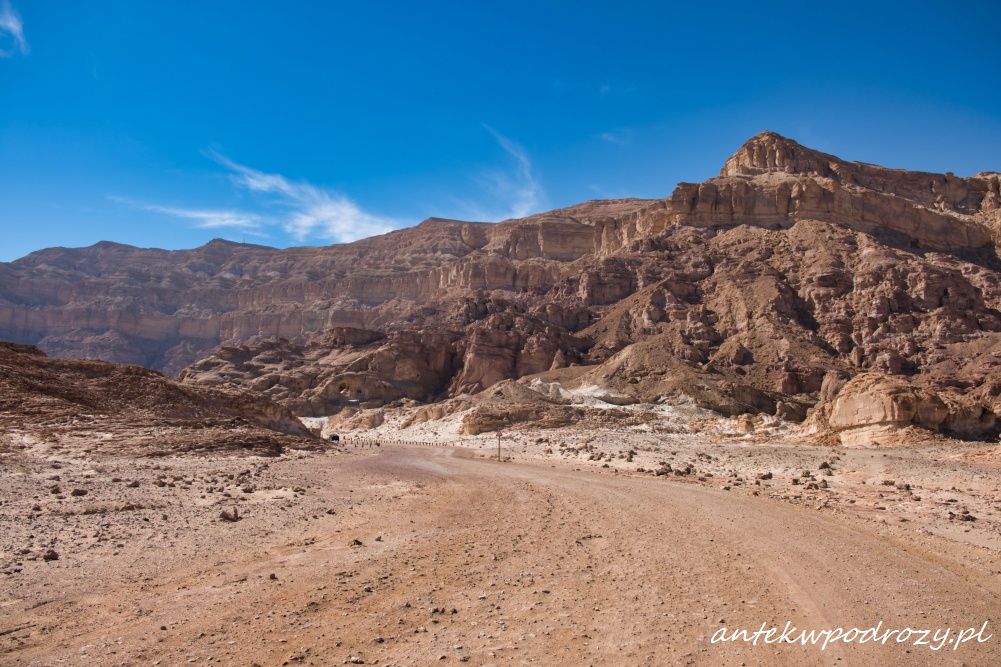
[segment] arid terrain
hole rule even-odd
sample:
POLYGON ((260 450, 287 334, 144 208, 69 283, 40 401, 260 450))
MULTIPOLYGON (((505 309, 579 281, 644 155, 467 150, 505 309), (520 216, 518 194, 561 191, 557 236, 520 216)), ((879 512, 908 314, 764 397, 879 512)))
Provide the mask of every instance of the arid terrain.
MULTIPOLYGON (((647 458, 663 458, 692 473, 660 476, 637 472, 640 465, 551 460, 528 445, 503 447, 504 462, 494 461, 494 437, 481 437, 456 448, 425 445, 333 448, 323 453, 290 452, 276 458, 172 457, 144 460, 108 458, 100 463, 5 456, 1 490, 4 500, 1 654, 3 664, 379 664, 383 665, 470 664, 996 664, 1001 653, 997 641, 965 644, 956 651, 897 645, 759 646, 708 643, 717 628, 793 624, 803 627, 965 627, 997 622, 1001 612, 1000 491, 998 468, 970 452, 840 450, 755 443, 714 446, 676 440, 647 458), (56 483, 88 493, 58 497, 47 490, 56 483), (825 489, 808 490, 791 479, 827 480, 825 489), (221 510, 236 508, 239 521, 220 520, 221 510), (949 518, 970 510, 977 520, 949 518)), ((587 440, 611 454, 615 435, 597 434, 587 440)))
POLYGON ((1001 192, 996 171, 967 177, 898 170, 836 158, 767 131, 750 139, 707 182, 679 184, 665 199, 595 201, 496 224, 437 219, 351 244, 283 249, 219 241, 185 252, 143 249, 106 242, 80 249, 50 248, 0 266, 0 339, 0 393, 0 663, 15 665, 542 664, 546 665, 1001 664, 1001 605, 1001 192), (977 640, 936 650, 911 643, 833 643, 829 647, 710 642, 720 627, 755 630, 787 623, 806 628, 988 628, 977 640))

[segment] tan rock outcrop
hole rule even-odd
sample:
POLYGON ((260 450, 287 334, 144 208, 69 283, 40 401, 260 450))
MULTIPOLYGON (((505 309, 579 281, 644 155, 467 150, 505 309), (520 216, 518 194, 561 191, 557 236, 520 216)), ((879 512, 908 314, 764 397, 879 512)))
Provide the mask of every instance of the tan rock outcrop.
POLYGON ((842 444, 853 446, 867 446, 899 443, 899 430, 914 425, 937 431, 949 415, 949 410, 945 403, 935 395, 924 392, 904 380, 873 373, 864 373, 857 376, 844 385, 834 400, 829 420, 830 426, 839 434, 842 444))

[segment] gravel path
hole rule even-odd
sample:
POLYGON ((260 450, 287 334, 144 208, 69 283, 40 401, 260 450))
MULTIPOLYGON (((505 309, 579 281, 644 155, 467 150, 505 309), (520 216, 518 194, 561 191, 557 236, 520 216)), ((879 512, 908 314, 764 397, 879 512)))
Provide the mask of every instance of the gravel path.
POLYGON ((3 664, 318 664, 428 665, 441 663, 578 665, 751 664, 1001 664, 1001 638, 935 652, 921 646, 837 644, 828 648, 708 643, 720 626, 752 629, 791 622, 805 628, 862 627, 963 628, 1001 622, 1001 587, 996 560, 966 545, 911 533, 904 537, 874 523, 782 502, 663 478, 582 471, 547 463, 497 463, 465 450, 438 448, 383 448, 375 454, 303 459, 294 464, 312 468, 309 498, 282 523, 252 505, 240 523, 214 522, 200 533, 203 542, 185 558, 163 558, 182 553, 183 533, 145 566, 142 543, 129 542, 117 556, 54 572, 46 581, 25 582, 3 602, 3 664), (331 515, 318 511, 325 506, 341 508, 331 515), (114 565, 129 559, 129 571, 114 565))

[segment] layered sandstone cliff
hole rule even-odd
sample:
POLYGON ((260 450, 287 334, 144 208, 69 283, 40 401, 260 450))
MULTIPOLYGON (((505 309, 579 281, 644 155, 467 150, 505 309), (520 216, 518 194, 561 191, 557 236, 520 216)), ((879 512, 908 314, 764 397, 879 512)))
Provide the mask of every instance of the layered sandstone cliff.
POLYGON ((836 223, 847 228, 887 238, 918 250, 935 250, 986 257, 995 254, 998 240, 999 174, 994 173, 962 178, 953 175, 895 170, 857 162, 850 163, 833 156, 810 150, 775 133, 765 132, 752 139, 726 161, 719 177, 699 184, 680 184, 671 197, 672 210, 682 224, 711 225, 742 223, 775 228, 788 227, 797 220, 810 219, 836 223))

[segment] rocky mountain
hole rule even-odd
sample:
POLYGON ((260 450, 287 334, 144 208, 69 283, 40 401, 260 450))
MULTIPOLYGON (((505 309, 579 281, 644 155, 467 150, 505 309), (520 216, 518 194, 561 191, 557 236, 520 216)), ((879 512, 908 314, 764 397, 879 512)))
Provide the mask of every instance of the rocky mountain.
POLYGON ((0 267, 0 337, 34 343, 58 356, 98 357, 179 372, 186 383, 228 384, 260 390, 301 414, 315 416, 409 400, 427 402, 479 391, 508 378, 557 376, 566 386, 594 384, 641 402, 683 396, 721 413, 763 412, 802 422, 818 436, 835 433, 845 442, 873 442, 911 425, 967 438, 993 436, 1001 408, 1001 196, 997 172, 968 177, 898 170, 838 159, 767 131, 752 138, 725 162, 719 176, 700 183, 680 183, 668 199, 596 201, 496 224, 430 219, 415 227, 345 245, 281 250, 217 241, 190 251, 151 250, 106 243, 82 249, 47 249, 0 267))
POLYGON ((72 361, 51 359, 32 346, 0 342, 0 451, 31 449, 43 455, 76 456, 89 453, 108 454, 159 455, 192 452, 239 452, 272 455, 281 452, 285 447, 312 448, 317 444, 309 431, 287 409, 259 394, 243 390, 183 385, 149 369, 97 361, 72 361))

